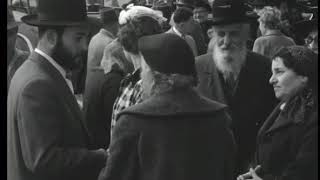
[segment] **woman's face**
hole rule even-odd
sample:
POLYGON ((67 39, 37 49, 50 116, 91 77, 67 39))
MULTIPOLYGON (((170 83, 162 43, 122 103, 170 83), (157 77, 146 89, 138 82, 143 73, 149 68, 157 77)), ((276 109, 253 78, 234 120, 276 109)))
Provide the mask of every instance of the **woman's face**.
POLYGON ((296 93, 305 87, 306 83, 307 85, 308 78, 304 76, 299 75, 293 71, 293 70, 286 67, 283 62, 283 58, 277 57, 272 61, 272 75, 269 82, 273 85, 275 94, 275 96, 279 99, 283 101, 287 99, 290 96, 296 93))

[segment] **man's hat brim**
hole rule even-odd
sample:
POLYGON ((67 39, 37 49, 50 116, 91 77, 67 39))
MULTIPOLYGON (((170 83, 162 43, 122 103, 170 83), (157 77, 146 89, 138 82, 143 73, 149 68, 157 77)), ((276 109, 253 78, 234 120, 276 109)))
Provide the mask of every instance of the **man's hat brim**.
POLYGON ((180 6, 184 6, 192 8, 195 8, 195 5, 187 3, 179 2, 174 3, 175 5, 180 6))
POLYGON ((37 14, 32 14, 30 15, 22 16, 21 21, 29 25, 34 26, 76 26, 90 23, 91 21, 91 19, 87 17, 84 19, 80 21, 73 21, 55 20, 57 21, 51 20, 47 20, 49 21, 44 20, 40 20, 37 14))
POLYGON ((246 16, 245 17, 239 18, 233 17, 235 18, 212 18, 211 21, 212 21, 211 24, 214 25, 225 25, 229 24, 242 23, 248 23, 250 22, 250 18, 246 16))

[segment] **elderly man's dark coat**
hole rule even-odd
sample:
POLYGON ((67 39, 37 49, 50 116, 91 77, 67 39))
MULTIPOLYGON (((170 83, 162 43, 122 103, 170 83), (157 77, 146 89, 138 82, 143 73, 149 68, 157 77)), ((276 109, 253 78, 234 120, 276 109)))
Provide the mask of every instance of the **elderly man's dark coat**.
POLYGON ((85 125, 80 109, 75 98, 62 75, 50 62, 34 52, 29 57, 16 72, 12 79, 9 90, 7 106, 7 179, 14 180, 82 180, 91 180, 97 178, 99 172, 103 166, 106 159, 106 152, 95 150, 89 151, 87 148, 90 141, 90 136, 85 125))
POLYGON ((219 73, 215 65, 211 54, 207 54, 196 58, 196 65, 199 79, 199 83, 197 88, 200 93, 206 97, 228 105, 232 119, 232 127, 238 147, 238 162, 237 160, 238 171, 247 171, 247 166, 251 159, 252 160, 255 149, 256 135, 261 125, 276 105, 277 101, 274 95, 273 88, 269 83, 269 79, 271 76, 271 61, 265 57, 249 51, 247 54, 246 62, 240 73, 238 85, 233 96, 231 98, 226 96, 224 80, 219 73))
POLYGON ((193 180, 197 179, 206 180, 218 179, 223 180, 232 180, 231 175, 233 171, 235 147, 232 134, 227 122, 230 121, 226 113, 224 105, 199 96, 194 90, 186 90, 184 89, 156 95, 141 103, 128 108, 119 114, 119 118, 112 136, 110 148, 110 155, 107 161, 106 166, 100 174, 99 180, 193 180))

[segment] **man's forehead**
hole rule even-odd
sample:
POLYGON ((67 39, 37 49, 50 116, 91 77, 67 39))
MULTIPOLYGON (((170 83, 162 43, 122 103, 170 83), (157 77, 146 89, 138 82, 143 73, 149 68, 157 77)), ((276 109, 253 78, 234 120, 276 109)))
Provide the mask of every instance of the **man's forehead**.
POLYGON ((224 31, 230 31, 241 30, 243 26, 243 24, 241 23, 236 23, 234 24, 218 25, 212 26, 215 28, 213 29, 224 31))

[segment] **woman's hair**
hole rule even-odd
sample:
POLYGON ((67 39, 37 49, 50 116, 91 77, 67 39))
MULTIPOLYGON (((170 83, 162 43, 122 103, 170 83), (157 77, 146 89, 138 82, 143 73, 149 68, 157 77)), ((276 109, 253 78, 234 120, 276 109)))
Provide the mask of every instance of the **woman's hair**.
POLYGON ((161 26, 158 21, 151 17, 147 16, 139 16, 141 17, 137 17, 130 20, 124 25, 120 28, 118 36, 121 44, 125 50, 136 55, 139 54, 138 47, 138 42, 139 38, 143 36, 157 34, 162 33, 162 29, 161 26))
POLYGON ((308 77, 308 85, 312 88, 316 88, 318 79, 318 55, 308 48, 303 46, 291 46, 287 47, 283 47, 273 56, 273 60, 278 57, 282 58, 283 62, 283 63, 287 68, 292 70, 297 74, 299 75, 308 77))
POLYGON ((281 14, 280 10, 274 7, 266 6, 258 12, 258 15, 261 17, 257 20, 261 23, 262 22, 268 30, 269 29, 280 29, 281 19, 281 14))

